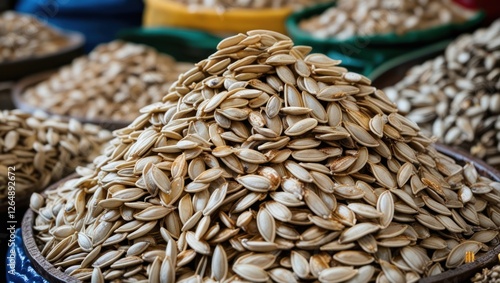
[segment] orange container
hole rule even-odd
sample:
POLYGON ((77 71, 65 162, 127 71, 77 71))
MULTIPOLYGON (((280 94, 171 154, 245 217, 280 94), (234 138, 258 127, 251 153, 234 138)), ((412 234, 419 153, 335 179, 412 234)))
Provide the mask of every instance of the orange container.
POLYGON ((167 26, 171 27, 196 29, 218 34, 229 34, 243 32, 255 29, 264 29, 273 30, 282 33, 286 33, 285 22, 286 17, 294 11, 290 8, 270 9, 249 9, 233 8, 222 11, 205 7, 189 8, 188 6, 169 0, 145 0, 145 9, 143 19, 144 26, 149 27, 167 26))

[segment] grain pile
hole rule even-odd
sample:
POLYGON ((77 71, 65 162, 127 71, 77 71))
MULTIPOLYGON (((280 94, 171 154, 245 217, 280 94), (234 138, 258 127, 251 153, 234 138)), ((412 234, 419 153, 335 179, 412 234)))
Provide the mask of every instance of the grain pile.
POLYGON ((303 20, 298 24, 300 28, 311 33, 314 37, 323 38, 333 37, 342 40, 356 35, 365 36, 380 34, 393 33, 402 35, 410 31, 421 30, 445 24, 464 22, 470 16, 470 12, 461 8, 450 0, 396 0, 392 1, 372 0, 338 0, 336 6, 327 9, 319 15, 303 20))
POLYGON ((191 68, 193 64, 179 63, 169 56, 158 53, 155 49, 142 45, 117 41, 100 45, 88 55, 75 59, 71 65, 63 67, 48 79, 25 91, 22 98, 27 103, 51 113, 81 118, 131 122, 139 114, 138 110, 147 105, 160 100, 167 91, 171 83, 176 80, 179 74, 191 68))
POLYGON ((25 15, 9 11, 0 14, 0 63, 21 59, 46 55, 55 52, 69 44, 68 40, 63 36, 51 28, 42 23, 32 16, 25 15))
POLYGON ((400 111, 410 119, 416 122, 425 130, 447 144, 460 147, 468 151, 473 155, 486 160, 489 164, 500 168, 500 19, 486 29, 479 29, 474 34, 462 36, 448 46, 443 56, 439 56, 411 69, 403 80, 392 87, 384 89, 388 96, 396 102, 400 111))
POLYGON ((15 181, 9 185, 15 187, 17 199, 27 198, 32 191, 39 191, 52 182, 71 172, 78 166, 91 163, 94 158, 102 153, 101 149, 112 137, 110 132, 90 124, 82 124, 75 120, 65 122, 53 117, 48 117, 42 113, 30 114, 15 110, 2 110, 0 114, 0 203, 4 203, 7 196, 8 186, 9 181, 15 181), (14 180, 8 178, 15 175, 14 180))
POLYGON ((31 207, 37 214, 34 228, 41 252, 49 261, 69 274, 84 281, 103 282, 118 278, 124 282, 148 279, 152 282, 246 281, 257 282, 293 282, 315 280, 322 282, 367 282, 373 277, 382 282, 416 282, 420 277, 434 275, 463 264, 465 250, 479 256, 498 242, 498 226, 500 222, 500 184, 479 175, 472 164, 461 166, 432 148, 432 140, 421 134, 417 125, 398 113, 395 105, 365 77, 338 66, 340 62, 319 54, 309 54, 311 47, 294 45, 288 37, 274 32, 258 30, 236 35, 220 42, 216 52, 179 77, 163 100, 142 108, 140 116, 126 128, 115 131, 116 136, 106 154, 94 160, 97 170, 65 183, 45 198, 37 194, 32 197, 31 207))

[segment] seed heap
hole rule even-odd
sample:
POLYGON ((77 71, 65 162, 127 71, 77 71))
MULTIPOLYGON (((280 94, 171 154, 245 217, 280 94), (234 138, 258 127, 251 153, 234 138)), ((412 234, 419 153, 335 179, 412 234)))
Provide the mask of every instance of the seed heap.
POLYGON ((270 8, 274 9, 286 7, 291 7, 295 9, 299 9, 322 2, 326 2, 326 0, 259 0, 193 0, 174 0, 177 2, 187 5, 191 8, 195 9, 201 7, 207 7, 211 8, 215 7, 217 9, 225 10, 233 8, 256 9, 270 8))
POLYGON ((461 265, 467 250, 479 256, 498 242, 498 226, 500 222, 500 184, 480 176, 472 164, 461 166, 435 150, 430 139, 420 133, 417 125, 398 113, 395 105, 365 77, 338 66, 340 62, 319 54, 309 54, 311 47, 294 45, 288 37, 275 32, 256 30, 221 40, 216 52, 179 77, 162 101, 142 108, 140 116, 126 128, 115 131, 116 137, 106 154, 94 159, 97 170, 65 183, 45 198, 37 194, 32 197, 31 207, 37 214, 34 228, 43 256, 66 273, 85 281, 102 282, 119 278, 124 282, 148 279, 152 282, 190 282, 194 280, 233 282, 239 280, 255 282, 296 282, 305 280, 367 282, 374 276, 381 282, 414 282, 422 276, 430 276, 461 265))
POLYGON ((40 56, 55 52, 68 45, 68 40, 57 32, 39 21, 32 16, 24 15, 9 11, 0 14, 0 63, 19 59, 23 59, 35 56, 40 56))
POLYGON ((406 114, 408 118, 418 123, 421 127, 447 144, 460 147, 494 166, 500 167, 500 20, 495 22, 487 29, 481 29, 470 35, 465 35, 459 38, 447 47, 444 56, 440 56, 410 70, 404 79, 394 86, 385 90, 388 96, 397 103, 401 113, 406 114))
POLYGON ((486 268, 484 268, 481 273, 477 273, 470 281, 474 283, 495 283, 500 282, 500 265, 497 265, 490 269, 486 268))
POLYGON ((74 170, 77 166, 91 163, 94 158, 102 153, 101 149, 112 137, 110 132, 90 124, 83 125, 75 120, 64 122, 54 118, 47 117, 43 113, 29 114, 16 110, 2 110, 0 114, 0 203, 4 203, 7 196, 8 188, 9 176, 8 172, 14 173, 15 179, 16 198, 20 199, 28 197, 31 192, 43 189, 52 181, 58 180, 66 174, 74 170))
POLYGON ((192 67, 192 64, 186 64, 176 63, 174 59, 167 55, 162 55, 152 48, 142 45, 117 41, 97 46, 89 55, 76 59, 71 65, 63 67, 48 79, 27 90, 23 95, 25 102, 55 114, 66 115, 79 118, 124 121, 132 121, 138 114, 139 109, 153 102, 160 101, 172 82, 176 80, 179 74, 192 67))
POLYGON ((398 34, 404 34, 410 31, 426 29, 435 26, 451 23, 456 23, 463 22, 470 16, 470 12, 460 8, 450 0, 395 0, 391 1, 371 0, 338 0, 336 6, 328 9, 319 15, 303 20, 298 24, 300 28, 311 33, 315 37, 323 38, 334 37, 341 40, 357 35, 367 35, 382 34, 394 32, 398 34))

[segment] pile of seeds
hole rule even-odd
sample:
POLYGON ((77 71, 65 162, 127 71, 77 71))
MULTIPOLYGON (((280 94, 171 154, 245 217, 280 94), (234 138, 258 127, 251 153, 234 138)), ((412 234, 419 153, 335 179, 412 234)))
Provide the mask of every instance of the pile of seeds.
POLYGON ((404 79, 394 86, 385 90, 388 96, 396 102, 400 111, 423 128, 446 144, 457 146, 469 151, 473 155, 486 160, 491 165, 500 167, 500 20, 493 23, 489 28, 477 30, 474 34, 462 36, 447 47, 444 56, 440 56, 410 70, 404 79))
POLYGON ((322 2, 326 2, 326 0, 259 0, 193 0, 175 0, 175 1, 189 6, 190 8, 195 9, 202 7, 214 8, 224 11, 233 8, 256 9, 270 8, 275 9, 286 7, 291 7, 296 10, 318 3, 322 2))
POLYGON ((483 269, 481 273, 477 273, 470 281, 474 283, 495 283, 500 282, 500 265, 497 265, 490 269, 486 268, 483 269))
POLYGON ((314 37, 323 38, 334 37, 341 40, 357 35, 367 36, 366 35, 382 34, 394 32, 398 34, 404 34, 410 31, 425 29, 443 24, 464 22, 470 15, 468 11, 459 7, 450 0, 395 0, 391 1, 371 0, 338 0, 337 5, 326 10, 319 15, 303 20, 298 24, 300 28, 311 33, 314 37))
POLYGON ((40 56, 55 52, 68 45, 67 39, 51 28, 42 23, 32 16, 24 15, 9 11, 0 14, 0 63, 3 62, 32 57, 36 56, 40 56))
POLYGON ((396 106, 365 77, 338 66, 341 62, 320 54, 309 54, 311 47, 294 45, 288 37, 275 32, 255 30, 220 41, 216 52, 179 77, 163 100, 142 108, 141 113, 128 127, 115 131, 116 136, 106 154, 93 160, 97 169, 65 183, 44 197, 37 194, 32 197, 31 207, 37 214, 34 228, 41 252, 49 261, 66 273, 84 281, 103 282, 119 278, 123 281, 178 282, 207 281, 296 282, 305 280, 367 282, 374 277, 380 282, 415 282, 421 277, 434 275, 463 264, 465 251, 470 251, 479 256, 497 243, 500 221, 500 184, 478 174, 473 164, 459 165, 433 148, 431 139, 421 134, 416 124, 398 113, 396 106))
POLYGON ((90 124, 83 125, 75 120, 64 122, 56 118, 48 117, 43 113, 28 114, 17 110, 5 110, 0 112, 0 203, 4 202, 7 196, 8 186, 9 181, 15 181, 11 184, 16 190, 16 198, 21 199, 26 197, 33 191, 38 191, 46 187, 51 181, 55 181, 74 170, 78 166, 91 163, 94 158, 103 152, 103 147, 112 137, 110 132, 90 124), (14 174, 16 178, 8 178, 14 174))
POLYGON ((75 59, 71 65, 62 68, 48 79, 29 89, 23 94, 23 98, 26 102, 51 113, 89 119, 98 119, 120 121, 131 121, 139 114, 138 110, 147 105, 160 100, 168 90, 171 83, 176 80, 179 74, 192 67, 192 64, 176 63, 174 59, 169 56, 158 53, 155 49, 142 45, 117 41, 97 46, 89 55, 75 59))

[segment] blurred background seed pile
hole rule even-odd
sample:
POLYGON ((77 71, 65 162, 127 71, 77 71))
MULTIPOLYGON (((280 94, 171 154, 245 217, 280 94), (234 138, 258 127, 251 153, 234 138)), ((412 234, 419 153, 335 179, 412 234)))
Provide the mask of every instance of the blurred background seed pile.
POLYGON ((189 7, 194 9, 198 7, 218 8, 223 10, 227 9, 236 8, 255 9, 270 8, 277 8, 290 7, 296 10, 312 5, 323 2, 327 2, 329 0, 175 0, 173 1, 188 5, 189 7))
POLYGON ((68 44, 67 39, 59 34, 58 32, 44 24, 32 16, 11 12, 5 12, 0 14, 0 63, 3 62, 43 55, 54 52, 68 44))
POLYGON ((420 30, 449 23, 455 23, 464 22, 467 18, 467 12, 462 8, 460 8, 450 0, 393 0, 389 1, 377 0, 338 0, 337 5, 326 10, 321 14, 308 19, 302 20, 299 24, 300 28, 309 32, 316 37, 324 38, 329 37, 334 37, 340 40, 348 38, 356 35, 366 35, 383 34, 393 32, 399 34, 403 34, 415 30, 420 30))
POLYGON ((407 114, 408 118, 420 124, 421 127, 447 144, 457 146, 469 151, 473 155, 486 160, 490 165, 500 166, 500 20, 496 20, 488 29, 481 29, 470 35, 463 35, 447 47, 445 54, 411 69, 403 80, 392 87, 385 89, 388 96, 396 102, 401 112, 407 114))
POLYGON ((48 79, 29 89, 24 93, 22 99, 32 106, 43 109, 51 113, 87 119, 96 119, 122 121, 131 121, 136 116, 140 108, 155 101, 159 101, 168 90, 171 83, 176 80, 179 73, 192 66, 186 63, 178 63, 170 56, 158 53, 155 49, 142 45, 117 41, 97 46, 89 55, 75 59, 71 65, 63 67, 48 79))
POLYGON ((43 197, 39 195, 32 196, 31 207, 37 214, 34 228, 41 252, 51 263, 62 268, 65 273, 84 281, 103 282, 126 276, 130 281, 171 282, 178 280, 276 282, 294 282, 317 279, 321 282, 338 282, 352 279, 367 282, 374 277, 379 282, 416 282, 421 277, 435 275, 463 264, 465 250, 479 255, 498 244, 498 227, 500 223, 500 184, 480 175, 472 164, 459 165, 451 158, 437 152, 430 138, 423 135, 415 123, 401 115, 384 93, 372 86, 369 79, 337 65, 341 63, 322 54, 310 54, 311 46, 295 46, 287 36, 269 31, 251 31, 221 40, 216 52, 179 77, 162 100, 142 108, 141 113, 128 127, 115 131, 116 137, 103 155, 94 159, 96 170, 64 183, 43 197))
POLYGON ((33 192, 44 188, 51 182, 58 180, 63 176, 71 172, 78 166, 91 163, 94 158, 102 153, 102 148, 112 137, 110 132, 92 124, 82 124, 75 120, 64 122, 39 112, 33 115, 16 110, 2 110, 0 114, 0 204, 2 204, 7 196, 8 172, 15 172, 16 199, 21 200, 33 192), (8 171, 8 167, 16 168, 8 171))

